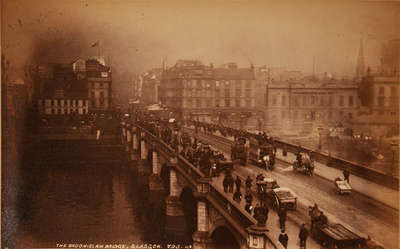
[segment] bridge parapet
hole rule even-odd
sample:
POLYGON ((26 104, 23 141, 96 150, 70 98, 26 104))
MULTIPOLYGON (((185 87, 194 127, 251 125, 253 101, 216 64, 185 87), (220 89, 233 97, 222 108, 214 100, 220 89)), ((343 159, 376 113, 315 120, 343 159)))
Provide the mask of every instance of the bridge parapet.
POLYGON ((281 248, 268 237, 267 228, 257 226, 257 221, 236 203, 226 196, 212 181, 206 174, 196 167, 183 157, 178 154, 176 150, 159 138, 159 136, 136 124, 131 124, 141 133, 141 148, 148 148, 150 144, 153 149, 153 174, 158 172, 154 165, 155 161, 158 163, 158 159, 166 161, 169 169, 170 187, 170 194, 166 201, 166 209, 167 221, 166 227, 167 233, 177 235, 182 235, 184 229, 176 227, 177 224, 186 224, 182 219, 184 215, 182 208, 182 204, 179 199, 178 175, 184 179, 190 186, 197 198, 197 220, 198 218, 197 231, 193 234, 194 248, 212 248, 211 244, 211 234, 216 227, 215 222, 209 214, 210 208, 216 210, 225 221, 225 225, 230 227, 230 231, 235 231, 235 237, 241 248, 261 249, 264 248, 281 248))

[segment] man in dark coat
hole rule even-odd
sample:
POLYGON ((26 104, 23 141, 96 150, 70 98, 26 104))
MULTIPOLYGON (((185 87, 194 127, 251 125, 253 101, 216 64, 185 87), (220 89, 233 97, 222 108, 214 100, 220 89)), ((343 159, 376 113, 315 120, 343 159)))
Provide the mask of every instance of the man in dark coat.
POLYGON ((343 172, 344 180, 348 182, 346 183, 349 183, 349 178, 350 172, 346 169, 344 169, 343 172))
POLYGON ((285 208, 281 206, 278 211, 279 221, 280 225, 280 229, 285 229, 286 214, 287 216, 286 210, 285 208))
POLYGON ((238 175, 235 181, 236 188, 237 189, 235 190, 240 192, 241 185, 241 181, 239 177, 238 175))
POLYGON ((250 191, 252 185, 252 181, 254 181, 249 177, 251 176, 248 176, 245 183, 246 187, 246 190, 249 191, 250 191))
POLYGON ((309 234, 307 229, 306 228, 304 223, 303 223, 299 233, 300 245, 300 247, 305 249, 306 247, 306 241, 309 234))
POLYGON ((281 244, 282 244, 285 249, 287 249, 288 241, 288 235, 286 234, 284 229, 282 229, 281 232, 280 236, 279 234, 279 239, 278 239, 281 244))

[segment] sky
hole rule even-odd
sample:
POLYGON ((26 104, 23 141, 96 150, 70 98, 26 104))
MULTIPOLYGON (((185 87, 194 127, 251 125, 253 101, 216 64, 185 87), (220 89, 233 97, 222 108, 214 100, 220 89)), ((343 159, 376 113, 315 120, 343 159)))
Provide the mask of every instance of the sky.
POLYGON ((266 65, 272 67, 279 67, 311 73, 315 62, 317 72, 328 72, 340 75, 354 76, 361 37, 364 45, 365 65, 374 68, 378 67, 382 43, 392 39, 400 39, 400 2, 372 1, 256 1, 225 1, 221 0, 207 1, 183 1, 83 0, 2 0, 2 51, 10 61, 17 78, 23 65, 40 62, 70 61, 78 57, 85 57, 100 54, 104 55, 115 70, 139 73, 154 67, 161 67, 163 57, 167 57, 168 66, 173 66, 178 59, 199 59, 204 63, 217 65, 228 62, 236 62, 242 67, 266 65), (90 47, 98 40, 100 47, 90 47))

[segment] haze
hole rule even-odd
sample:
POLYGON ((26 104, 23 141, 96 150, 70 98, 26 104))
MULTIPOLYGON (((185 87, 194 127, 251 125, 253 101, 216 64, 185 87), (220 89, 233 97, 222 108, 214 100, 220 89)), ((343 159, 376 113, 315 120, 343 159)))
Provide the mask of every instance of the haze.
POLYGON ((173 65, 177 59, 201 59, 205 64, 214 63, 236 62, 241 66, 258 65, 281 66, 290 69, 312 72, 314 59, 317 72, 330 72, 339 75, 353 76, 361 37, 363 38, 366 66, 374 67, 378 65, 382 43, 390 39, 399 39, 400 15, 400 4, 387 2, 307 1, 121 1, 40 0, 3 0, 2 13, 2 50, 10 60, 13 67, 14 77, 18 77, 24 64, 35 62, 66 61, 99 53, 98 48, 90 48, 90 44, 100 41, 100 53, 106 56, 114 69, 120 72, 127 71, 137 73, 153 67, 160 67, 163 57, 167 56, 169 65, 173 65))

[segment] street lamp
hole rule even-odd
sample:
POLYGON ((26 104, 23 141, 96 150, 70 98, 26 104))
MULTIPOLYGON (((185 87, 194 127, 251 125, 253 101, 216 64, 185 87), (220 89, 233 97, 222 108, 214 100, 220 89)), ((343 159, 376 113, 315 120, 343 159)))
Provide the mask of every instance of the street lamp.
POLYGON ((318 151, 319 150, 323 149, 322 148, 322 145, 321 140, 323 128, 322 127, 318 127, 319 139, 318 151))
POLYGON ((393 158, 392 156, 392 164, 390 173, 393 175, 396 175, 397 172, 394 171, 396 170, 395 163, 395 152, 398 147, 398 145, 394 139, 390 145, 391 145, 391 146, 393 158))

